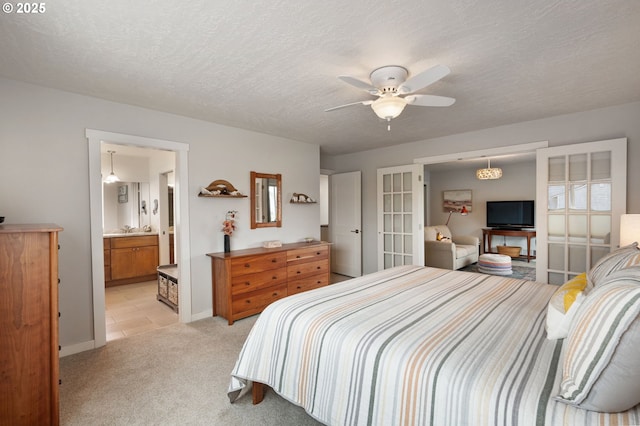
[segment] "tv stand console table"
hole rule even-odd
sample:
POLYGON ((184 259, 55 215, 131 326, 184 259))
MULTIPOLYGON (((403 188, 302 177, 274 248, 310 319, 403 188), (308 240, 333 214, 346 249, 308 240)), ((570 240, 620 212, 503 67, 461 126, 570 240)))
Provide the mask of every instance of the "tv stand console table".
POLYGON ((531 255, 531 239, 536 237, 536 231, 533 229, 511 230, 513 229, 501 229, 483 228, 483 253, 496 253, 491 251, 491 244, 492 236, 498 235, 501 236, 508 236, 523 237, 527 239, 527 253, 526 258, 528 263, 537 256, 531 255))

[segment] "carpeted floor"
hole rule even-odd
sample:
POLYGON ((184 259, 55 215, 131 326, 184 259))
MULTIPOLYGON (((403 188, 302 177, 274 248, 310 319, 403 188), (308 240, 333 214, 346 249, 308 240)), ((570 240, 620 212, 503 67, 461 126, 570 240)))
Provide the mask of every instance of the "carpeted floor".
POLYGON ((244 341, 257 316, 236 321, 232 327, 223 318, 208 318, 188 324, 176 324, 111 342, 101 348, 65 357, 60 360, 62 384, 60 388, 60 416, 62 425, 257 425, 299 426, 320 424, 298 407, 269 390, 261 404, 253 406, 250 393, 231 405, 226 394, 231 372, 244 341))
MULTIPOLYGON (((521 261, 512 261, 512 274, 507 277, 515 278, 526 279, 524 280, 535 281, 536 279, 536 275, 535 262, 528 263, 521 261)), ((478 272, 477 267, 477 263, 472 264, 459 270, 461 271, 474 272, 478 272)))

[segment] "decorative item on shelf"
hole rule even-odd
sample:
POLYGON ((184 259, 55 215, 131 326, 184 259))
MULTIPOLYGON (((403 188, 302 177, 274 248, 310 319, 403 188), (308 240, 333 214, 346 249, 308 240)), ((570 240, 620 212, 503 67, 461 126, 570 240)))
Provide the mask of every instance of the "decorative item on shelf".
POLYGON ((246 198, 247 196, 243 194, 235 188, 232 184, 225 180, 215 180, 206 187, 201 187, 198 196, 201 197, 218 197, 241 198, 246 198))
POLYGON ((314 240, 314 238, 312 237, 305 237, 304 240, 304 242, 309 243, 313 242, 314 240))
POLYGON ((305 194, 301 193, 293 193, 293 195, 291 199, 290 198, 290 203, 301 203, 310 204, 315 203, 317 202, 305 194))
POLYGON ((282 247, 282 242, 279 240, 270 240, 272 241, 267 241, 263 242, 263 247, 266 248, 277 248, 282 247))
POLYGON ((520 255, 521 250, 522 250, 520 246, 511 246, 501 245, 503 246, 498 245, 497 248, 498 253, 504 255, 510 256, 512 258, 518 258, 520 255))
POLYGON ((223 226, 222 231, 224 234, 224 252, 230 252, 230 237, 236 229, 235 220, 235 216, 237 213, 237 211, 227 211, 225 219, 223 222, 223 226))

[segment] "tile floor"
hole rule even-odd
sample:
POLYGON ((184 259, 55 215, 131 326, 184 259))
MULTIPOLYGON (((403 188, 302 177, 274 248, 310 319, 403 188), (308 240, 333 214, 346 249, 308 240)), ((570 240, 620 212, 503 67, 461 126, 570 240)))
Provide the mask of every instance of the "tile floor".
POLYGON ((109 287, 105 290, 107 341, 110 341, 166 326, 178 322, 178 314, 162 302, 156 300, 157 288, 157 280, 114 287, 109 287))
MULTIPOLYGON (((114 287, 109 287, 105 290, 107 341, 110 341, 166 326, 178 322, 178 315, 173 310, 163 303, 156 300, 157 288, 157 280, 114 287)), ((331 273, 331 283, 336 283, 351 278, 346 276, 331 273)))

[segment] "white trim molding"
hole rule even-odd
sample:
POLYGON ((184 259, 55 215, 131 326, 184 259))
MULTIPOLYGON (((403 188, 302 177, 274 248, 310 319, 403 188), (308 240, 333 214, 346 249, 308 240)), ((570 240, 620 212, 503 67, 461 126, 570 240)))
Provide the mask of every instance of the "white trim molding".
POLYGON ((76 346, 85 350, 90 348, 86 347, 93 342, 93 348, 106 345, 106 330, 105 303, 102 213, 101 142, 113 144, 137 146, 147 148, 175 151, 176 157, 175 184, 175 201, 176 205, 175 218, 176 239, 175 243, 176 255, 178 262, 179 284, 179 320, 184 323, 192 321, 191 284, 189 208, 188 201, 188 157, 189 145, 184 143, 90 129, 86 129, 85 134, 89 147, 89 168, 91 231, 93 308, 94 324, 94 340, 69 347, 65 352, 69 354, 74 352, 76 346))

